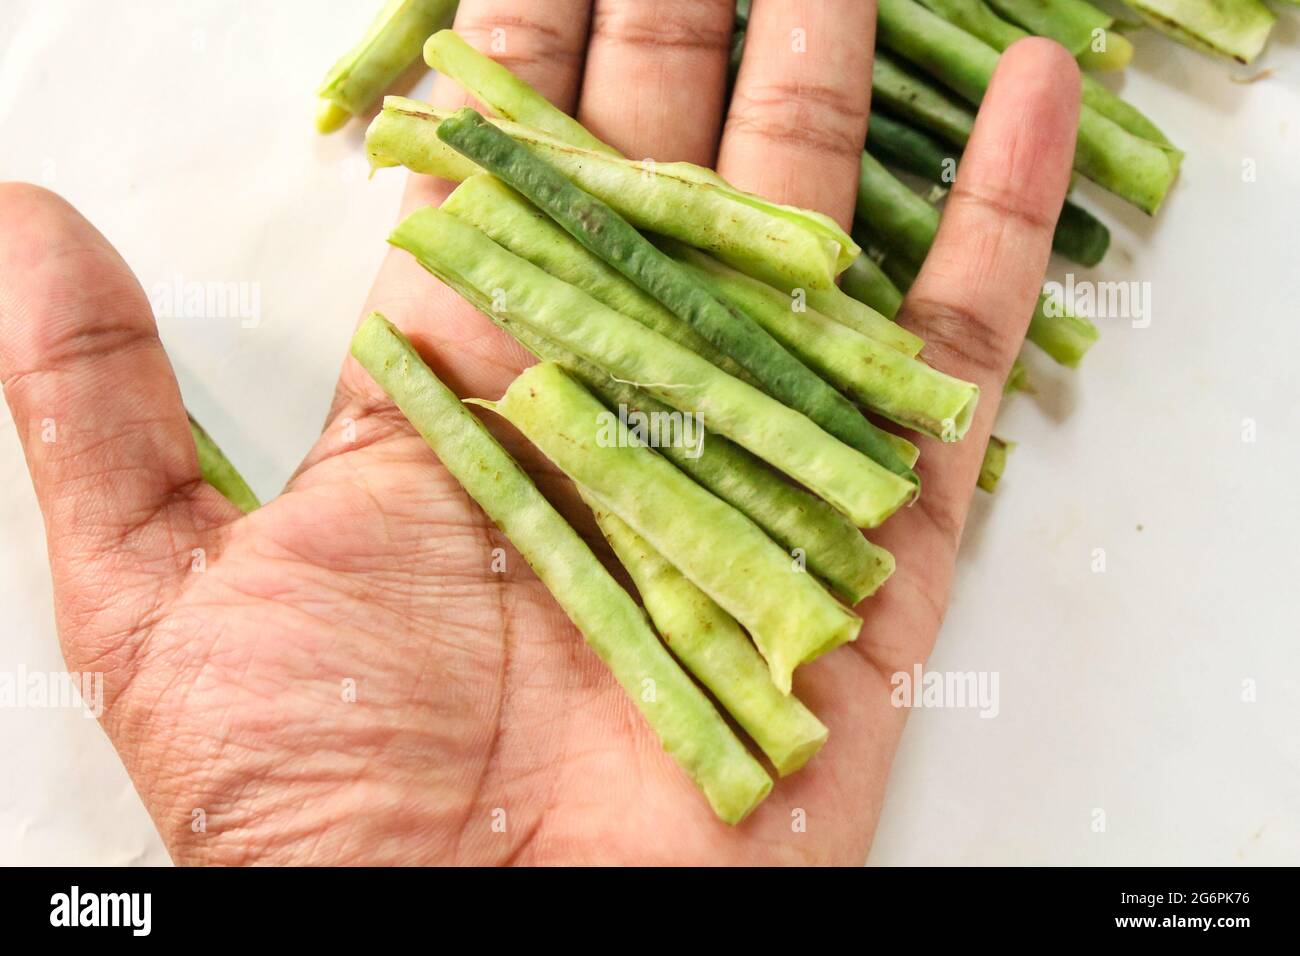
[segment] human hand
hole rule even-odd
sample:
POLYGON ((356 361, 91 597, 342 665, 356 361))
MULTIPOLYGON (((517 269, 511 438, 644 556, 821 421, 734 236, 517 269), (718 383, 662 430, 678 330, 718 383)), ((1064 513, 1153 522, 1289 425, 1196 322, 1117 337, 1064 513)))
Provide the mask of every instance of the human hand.
MULTIPOLYGON (((861 610, 867 623, 855 644, 800 669, 795 690, 832 731, 824 751, 736 829, 720 824, 532 573, 511 550, 504 575, 490 569, 492 549, 507 544, 363 371, 349 358, 323 434, 281 496, 245 518, 201 480, 176 382, 140 286, 104 238, 59 198, 30 186, 0 189, 0 371, 45 517, 59 628, 69 668, 105 673, 104 725, 177 862, 420 863, 674 863, 861 862, 869 846, 906 712, 891 706, 889 676, 927 658, 944 613, 958 541, 1003 380, 1020 345, 1049 253, 1052 226, 1068 183, 1079 92, 1071 59, 1059 46, 1030 39, 1005 54, 948 202, 939 237, 899 319, 925 338, 931 364, 980 385, 984 395, 966 440, 953 446, 920 438, 923 497, 871 536, 897 556, 897 573, 861 610), (43 420, 56 421, 57 441, 41 441, 43 420), (805 814, 806 830, 790 826, 796 808, 805 814)), ((849 225, 868 106, 871 6, 851 0, 755 3, 738 86, 721 136, 732 2, 615 0, 463 0, 455 27, 484 50, 494 27, 504 31, 507 64, 625 154, 714 165, 734 184, 779 201, 816 208, 849 225), (805 30, 806 53, 791 50, 792 29, 805 30)), ((458 394, 496 397, 527 361, 522 350, 399 251, 385 262, 369 300, 407 333, 458 394)), ((563 482, 509 435, 503 436, 552 497, 570 501, 563 482)), ((443 185, 413 176, 405 209, 442 199, 443 185)), ((437 105, 459 105, 458 92, 439 79, 437 105)))

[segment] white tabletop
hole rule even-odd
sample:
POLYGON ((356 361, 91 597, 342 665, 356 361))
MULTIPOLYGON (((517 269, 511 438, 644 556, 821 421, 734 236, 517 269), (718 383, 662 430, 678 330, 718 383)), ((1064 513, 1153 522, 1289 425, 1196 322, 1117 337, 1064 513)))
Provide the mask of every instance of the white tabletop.
MULTIPOLYGON (((1000 712, 987 720, 971 709, 916 712, 902 741, 871 863, 1295 863, 1300 857, 1300 627, 1297 620, 1300 446, 1300 256, 1300 15, 1286 9, 1261 64, 1276 71, 1252 85, 1232 81, 1244 72, 1143 33, 1121 88, 1188 151, 1179 183, 1154 223, 1085 184, 1079 196, 1111 225, 1115 241, 1105 264, 1076 278, 1149 282, 1151 325, 1102 319, 1103 337, 1076 374, 1033 361, 1037 395, 1012 399, 997 430, 1019 443, 997 497, 980 496, 967 533, 953 603, 931 669, 997 672, 1000 712)), ((67 196, 114 242, 149 290, 179 281, 245 282, 260 295, 260 321, 164 318, 160 328, 188 403, 265 498, 274 494, 318 433, 340 362, 395 214, 402 177, 395 172, 367 181, 359 123, 328 139, 313 134, 314 84, 366 25, 375 3, 311 0, 262 4, 8 0, 0 31, 0 178, 37 181, 67 196)), ((0 863, 162 863, 168 856, 98 724, 68 709, 0 709, 0 863)), ((0 419, 0 673, 60 669, 42 527, 7 407, 0 419)))

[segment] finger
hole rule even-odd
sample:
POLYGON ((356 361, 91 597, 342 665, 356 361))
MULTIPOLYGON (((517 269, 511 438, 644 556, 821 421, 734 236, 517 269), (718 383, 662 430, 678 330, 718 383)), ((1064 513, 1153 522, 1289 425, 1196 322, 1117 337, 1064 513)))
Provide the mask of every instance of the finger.
POLYGON ((896 554, 899 571, 881 595, 888 605, 918 607, 931 618, 914 628, 898 628, 892 637, 883 632, 890 615, 878 613, 868 620, 865 645, 881 647, 907 665, 927 653, 942 614, 942 604, 932 596, 947 594, 953 561, 1006 376, 1023 341, 1048 261, 1054 223, 1068 188, 1079 109, 1079 72, 1068 52, 1053 42, 1036 38, 1019 41, 1005 52, 984 100, 947 203, 936 240, 900 314, 900 320, 927 341, 923 357, 942 371, 977 383, 982 391, 973 423, 962 442, 948 444, 922 438, 919 468, 923 491, 916 505, 887 524, 873 538, 896 554), (897 633, 922 633, 925 647, 899 647, 897 633))
MULTIPOLYGON (((150 304, 126 265, 103 236, 62 199, 37 187, 12 182, 0 188, 0 375, 45 519, 56 588, 69 588, 66 604, 74 606, 83 590, 102 599, 109 572, 135 573, 160 584, 189 566, 189 549, 203 528, 235 518, 240 512, 203 483, 179 390, 152 317, 150 304), (89 574, 96 586, 76 588, 89 574)), ((115 586, 127 580, 118 573, 115 586)))
MULTIPOLYGON (((461 0, 452 26, 466 42, 521 77, 559 108, 571 114, 576 106, 593 0, 461 0)), ((423 176, 411 176, 403 204, 403 215, 419 206, 441 202, 451 187, 443 181, 423 176)), ((436 106, 452 110, 474 102, 467 92, 451 77, 437 75, 430 100, 436 106)))
MULTIPOLYGON (((422 268, 408 252, 392 248, 386 256, 361 315, 377 309, 405 331, 427 344, 425 351, 436 363, 445 352, 447 381, 462 394, 497 395, 530 360, 526 352, 422 268)), ((462 0, 453 26, 470 45, 507 66, 564 111, 572 112, 577 101, 592 0, 462 0)), ((364 408, 386 405, 379 389, 358 364, 347 358, 328 420, 333 421, 344 407, 359 400, 364 408)), ((455 185, 429 176, 410 175, 400 214, 402 218, 421 205, 439 205, 455 185)), ((469 102, 468 94, 450 77, 438 76, 432 98, 435 105, 451 109, 469 102)), ((323 453, 317 448, 303 466, 313 463, 323 453)))
POLYGON ((733 0, 596 0, 578 118, 598 137, 630 157, 713 165, 725 97, 727 67, 734 14, 733 0))
POLYGON ((1046 269, 1054 226, 1069 182, 1079 109, 1079 70, 1063 48, 1049 40, 1026 39, 1008 49, 998 67, 958 171, 935 242, 901 312, 900 320, 927 341, 925 357, 944 371, 979 384, 982 395, 973 425, 963 443, 933 448, 927 494, 953 538, 963 519, 996 411, 1003 383, 1021 346, 1046 269))
POLYGON ((774 201, 815 209, 835 218, 845 229, 851 224, 861 151, 864 145, 870 96, 870 67, 874 38, 874 6, 861 0, 756 0, 750 17, 744 52, 719 153, 718 172, 733 184, 774 201))

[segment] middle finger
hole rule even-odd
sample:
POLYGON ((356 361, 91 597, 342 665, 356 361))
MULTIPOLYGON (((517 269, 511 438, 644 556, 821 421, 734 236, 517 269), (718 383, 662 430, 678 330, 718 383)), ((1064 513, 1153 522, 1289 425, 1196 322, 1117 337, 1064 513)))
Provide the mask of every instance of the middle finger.
POLYGON ((630 157, 713 165, 726 93, 727 66, 734 15, 733 0, 596 0, 578 117, 598 137, 630 157))
POLYGON ((814 209, 831 216, 847 227, 851 221, 857 187, 859 161, 865 138, 870 89, 874 4, 861 0, 756 0, 750 17, 744 52, 717 167, 722 176, 737 186, 775 201, 814 209))

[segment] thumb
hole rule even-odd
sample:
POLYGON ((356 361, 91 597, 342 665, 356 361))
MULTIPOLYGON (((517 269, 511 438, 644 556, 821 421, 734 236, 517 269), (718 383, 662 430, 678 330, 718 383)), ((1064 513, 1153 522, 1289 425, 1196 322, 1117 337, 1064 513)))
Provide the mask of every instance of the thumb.
POLYGON ((117 648, 72 646, 71 638, 137 634, 148 613, 141 600, 159 601, 190 567, 191 552, 204 528, 233 519, 239 512, 203 484, 183 404, 143 291, 113 247, 63 199, 34 186, 11 183, 0 185, 0 376, 44 516, 60 626, 70 664, 95 660, 97 668, 109 666, 102 658, 117 648))

